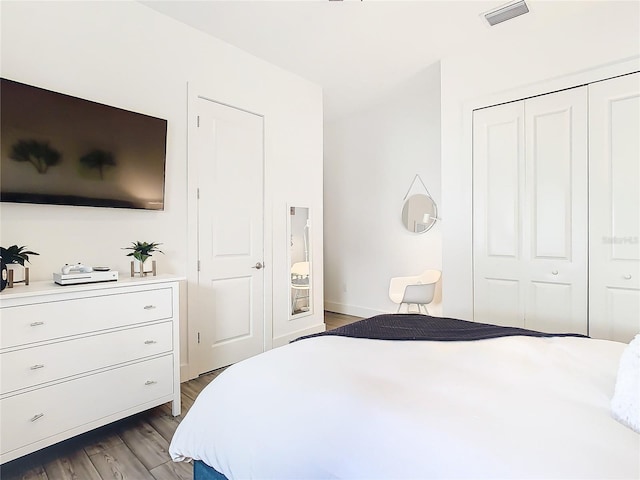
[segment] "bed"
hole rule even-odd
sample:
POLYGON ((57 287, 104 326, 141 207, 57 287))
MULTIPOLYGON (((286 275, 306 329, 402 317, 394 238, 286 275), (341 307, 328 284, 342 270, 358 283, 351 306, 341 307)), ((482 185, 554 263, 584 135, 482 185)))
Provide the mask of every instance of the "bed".
POLYGON ((556 335, 419 315, 382 315, 318 335, 309 336, 231 366, 204 389, 176 431, 169 449, 174 461, 194 461, 194 479, 443 479, 447 478, 524 479, 640 479, 640 437, 628 420, 613 418, 611 405, 622 357, 629 345, 577 335, 556 335))

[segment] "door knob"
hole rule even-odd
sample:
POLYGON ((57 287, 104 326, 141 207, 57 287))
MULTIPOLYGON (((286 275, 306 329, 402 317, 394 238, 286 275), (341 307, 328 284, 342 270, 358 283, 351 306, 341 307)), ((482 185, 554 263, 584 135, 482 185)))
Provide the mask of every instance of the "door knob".
POLYGON ((254 268, 259 270, 263 268, 264 266, 264 264, 260 262, 258 262, 251 268, 254 268))

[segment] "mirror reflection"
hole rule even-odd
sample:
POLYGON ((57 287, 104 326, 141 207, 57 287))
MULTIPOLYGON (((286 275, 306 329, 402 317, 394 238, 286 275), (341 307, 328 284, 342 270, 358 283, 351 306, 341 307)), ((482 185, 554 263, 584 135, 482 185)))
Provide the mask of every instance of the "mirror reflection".
POLYGON ((423 233, 431 229, 437 220, 437 208, 435 202, 432 197, 424 194, 414 194, 406 199, 402 211, 402 222, 406 229, 415 233, 423 233))
POLYGON ((310 225, 309 208, 305 207, 290 207, 289 214, 290 250, 289 254, 290 266, 291 287, 290 291, 291 307, 291 317, 311 313, 311 286, 310 238, 309 235, 310 225))

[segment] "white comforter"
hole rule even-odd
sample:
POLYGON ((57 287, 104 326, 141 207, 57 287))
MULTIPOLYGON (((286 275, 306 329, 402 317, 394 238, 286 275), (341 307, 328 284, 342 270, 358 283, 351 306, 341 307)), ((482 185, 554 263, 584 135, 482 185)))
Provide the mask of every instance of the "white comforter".
POLYGON ((303 340, 267 352, 230 367, 204 389, 176 432, 169 449, 174 460, 199 459, 232 479, 429 479, 466 478, 509 479, 520 478, 587 479, 640 478, 640 435, 611 418, 610 408, 619 360, 625 344, 573 337, 558 338, 509 337, 469 342, 389 341, 326 336, 303 340))

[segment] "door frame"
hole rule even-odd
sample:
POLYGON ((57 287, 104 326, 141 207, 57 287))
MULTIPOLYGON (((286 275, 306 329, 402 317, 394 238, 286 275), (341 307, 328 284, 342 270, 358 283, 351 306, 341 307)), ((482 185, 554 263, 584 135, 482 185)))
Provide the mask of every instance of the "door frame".
MULTIPOLYGON (((264 114, 258 113, 261 109, 259 105, 243 105, 231 98, 222 98, 218 95, 213 95, 213 87, 206 87, 195 82, 187 82, 187 146, 186 157, 187 179, 187 267, 187 293, 186 321, 180 326, 181 338, 186 337, 187 354, 181 353, 181 381, 189 380, 197 377, 200 363, 197 335, 199 325, 195 317, 190 317, 189 313, 196 310, 193 306, 197 301, 196 288, 189 288, 198 284, 198 185, 197 162, 193 153, 193 148, 197 123, 197 101, 202 100, 210 101, 263 117, 263 227, 264 283, 264 334, 263 347, 264 351, 271 349, 273 333, 272 323, 273 307, 273 252, 272 242, 273 234, 272 221, 271 194, 268 179, 267 160, 268 156, 266 148, 267 119, 264 114), (186 364, 182 362, 186 356, 186 364)), ((181 346, 185 347, 185 342, 181 340, 181 346)))

